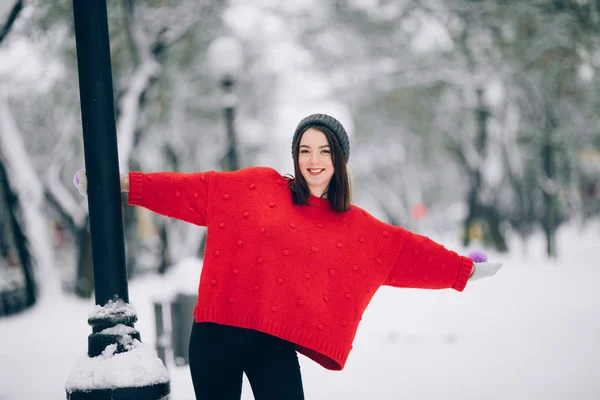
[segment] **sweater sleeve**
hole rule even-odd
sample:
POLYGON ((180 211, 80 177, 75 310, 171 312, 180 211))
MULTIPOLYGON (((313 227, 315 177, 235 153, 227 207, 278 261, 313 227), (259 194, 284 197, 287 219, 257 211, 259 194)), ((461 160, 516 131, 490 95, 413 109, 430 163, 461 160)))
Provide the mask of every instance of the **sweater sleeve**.
POLYGON ((409 288, 438 289, 453 288, 461 293, 464 289, 473 267, 472 259, 460 255, 453 251, 447 249, 427 237, 404 230, 404 240, 395 263, 385 281, 384 285, 409 288))
POLYGON ((172 172, 167 173, 161 172, 144 174, 140 172, 129 172, 130 188, 128 199, 128 204, 143 207, 162 215, 192 223, 197 225, 204 226, 208 224, 207 218, 208 190, 210 178, 214 171, 187 174, 172 172))

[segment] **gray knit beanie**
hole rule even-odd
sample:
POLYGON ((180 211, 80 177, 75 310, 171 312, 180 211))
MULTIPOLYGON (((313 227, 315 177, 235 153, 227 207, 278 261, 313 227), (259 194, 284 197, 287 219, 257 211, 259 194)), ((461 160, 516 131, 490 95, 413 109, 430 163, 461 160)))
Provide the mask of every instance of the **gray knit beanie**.
POLYGON ((350 151, 350 144, 348 136, 343 126, 338 120, 331 116, 324 114, 312 114, 300 121, 295 131, 292 142, 292 152, 297 141, 299 140, 301 132, 308 126, 313 125, 320 125, 329 128, 336 136, 343 153, 346 162, 348 162, 350 151))

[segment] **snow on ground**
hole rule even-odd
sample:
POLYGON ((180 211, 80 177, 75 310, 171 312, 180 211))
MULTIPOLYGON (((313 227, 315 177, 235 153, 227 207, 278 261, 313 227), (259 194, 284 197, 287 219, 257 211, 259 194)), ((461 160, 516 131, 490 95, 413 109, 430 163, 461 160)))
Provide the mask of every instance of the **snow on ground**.
MULTIPOLYGON (((345 370, 340 372, 327 371, 306 358, 300 357, 307 399, 461 399, 545 399, 565 399, 590 400, 600 398, 600 381, 596 378, 600 367, 600 300, 596 284, 600 281, 600 228, 595 225, 583 230, 572 227, 562 229, 558 238, 560 261, 548 262, 543 255, 542 238, 531 239, 525 254, 521 245, 513 245, 510 255, 488 254, 491 260, 503 262, 505 267, 494 277, 469 284, 464 292, 383 288, 378 292, 364 316, 345 370)), ((87 351, 87 337, 91 331, 86 321, 94 302, 61 295, 16 316, 0 319, 0 400, 65 399, 64 385, 75 363, 87 351)), ((139 321, 136 325, 144 342, 154 345, 155 340, 152 298, 171 289, 155 277, 146 277, 130 282, 130 300, 138 312, 139 321)), ((173 400, 194 399, 187 366, 170 367, 173 400)), ((451 238, 433 237, 451 248, 464 252, 451 238)), ((253 399, 249 386, 245 380, 243 399, 253 399)))

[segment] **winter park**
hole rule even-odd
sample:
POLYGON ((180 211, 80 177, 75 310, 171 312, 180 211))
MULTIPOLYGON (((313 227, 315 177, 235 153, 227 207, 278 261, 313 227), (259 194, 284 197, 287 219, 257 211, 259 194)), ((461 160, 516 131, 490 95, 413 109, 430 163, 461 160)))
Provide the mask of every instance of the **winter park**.
POLYGON ((600 2, 592 0, 338 0, 334 1, 216 0, 0 0, 0 400, 166 399, 469 400, 600 400, 600 192, 600 2))

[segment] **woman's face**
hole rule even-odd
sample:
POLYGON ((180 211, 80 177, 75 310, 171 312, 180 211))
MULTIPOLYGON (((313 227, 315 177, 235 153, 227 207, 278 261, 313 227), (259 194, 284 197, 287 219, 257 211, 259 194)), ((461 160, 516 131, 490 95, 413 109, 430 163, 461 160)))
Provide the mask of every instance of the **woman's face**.
POLYGON ((303 133, 300 142, 298 163, 302 175, 306 181, 312 195, 319 197, 327 190, 330 181, 333 176, 334 172, 331 149, 325 134, 315 128, 310 128, 303 133))

